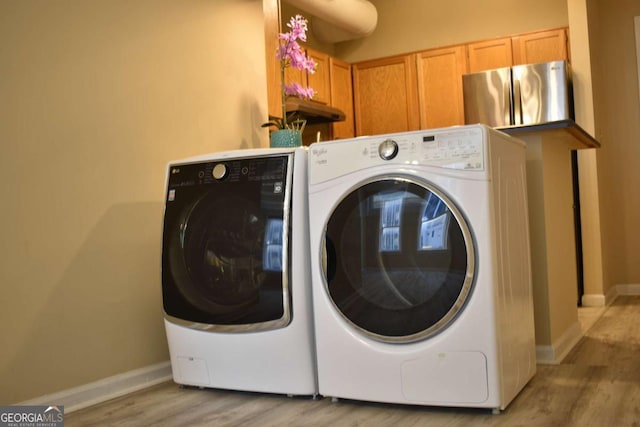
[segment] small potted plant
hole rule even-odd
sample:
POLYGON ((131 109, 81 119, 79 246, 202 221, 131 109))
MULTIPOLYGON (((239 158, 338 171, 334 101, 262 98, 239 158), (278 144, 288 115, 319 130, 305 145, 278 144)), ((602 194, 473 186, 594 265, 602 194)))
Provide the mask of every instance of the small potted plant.
POLYGON ((270 136, 270 147, 282 147, 299 146, 303 143, 301 135, 307 121, 292 114, 288 116, 286 110, 286 100, 288 96, 294 96, 304 99, 312 99, 315 94, 314 88, 304 86, 296 82, 285 84, 285 69, 291 67, 311 73, 315 73, 316 63, 312 58, 308 58, 298 41, 306 42, 307 22, 305 18, 300 15, 295 15, 286 26, 291 30, 279 34, 279 44, 276 56, 280 63, 282 110, 282 117, 269 116, 269 121, 261 127, 275 127, 270 136))

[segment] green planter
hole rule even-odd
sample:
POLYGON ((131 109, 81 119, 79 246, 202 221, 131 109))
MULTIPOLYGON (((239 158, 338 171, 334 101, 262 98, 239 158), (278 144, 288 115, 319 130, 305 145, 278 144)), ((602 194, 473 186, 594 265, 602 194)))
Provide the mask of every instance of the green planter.
POLYGON ((270 147, 274 148, 291 147, 298 147, 302 145, 302 136, 300 131, 298 130, 282 129, 284 130, 277 130, 272 132, 270 136, 270 147))

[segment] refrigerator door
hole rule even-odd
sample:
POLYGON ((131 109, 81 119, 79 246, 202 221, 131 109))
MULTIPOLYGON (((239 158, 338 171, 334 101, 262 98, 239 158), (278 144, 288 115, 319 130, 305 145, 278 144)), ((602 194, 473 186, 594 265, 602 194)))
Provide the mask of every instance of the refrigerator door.
POLYGON ((466 124, 473 124, 480 123, 485 124, 491 127, 502 127, 511 125, 513 112, 511 106, 512 95, 511 84, 511 69, 507 67, 481 72, 467 74, 463 75, 463 86, 465 121, 466 124))
POLYGON ((551 62, 514 66, 512 70, 514 89, 514 125, 528 125, 569 119, 573 119, 571 87, 569 69, 566 61, 555 61, 551 62))

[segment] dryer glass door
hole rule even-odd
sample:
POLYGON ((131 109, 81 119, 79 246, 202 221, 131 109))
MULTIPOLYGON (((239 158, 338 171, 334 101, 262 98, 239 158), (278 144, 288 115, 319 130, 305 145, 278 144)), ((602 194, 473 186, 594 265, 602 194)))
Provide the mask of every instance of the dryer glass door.
POLYGON ((451 200, 442 192, 428 183, 397 177, 365 182, 339 202, 328 221, 325 237, 325 269, 327 292, 338 310, 352 326, 366 335, 382 341, 397 342, 412 342, 435 334, 447 327, 464 307, 473 282, 475 261, 474 249, 470 231, 464 218, 451 200))
POLYGON ((163 304, 166 316, 170 321, 194 328, 221 331, 249 331, 284 327, 290 321, 289 282, 289 214, 291 202, 291 164, 293 155, 281 155, 233 159, 194 164, 175 165, 170 168, 164 226, 162 265, 163 304))

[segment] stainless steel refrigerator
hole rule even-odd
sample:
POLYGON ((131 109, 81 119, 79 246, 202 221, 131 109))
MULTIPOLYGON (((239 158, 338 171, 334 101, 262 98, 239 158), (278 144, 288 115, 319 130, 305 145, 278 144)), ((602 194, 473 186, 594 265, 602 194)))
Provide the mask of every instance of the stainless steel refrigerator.
POLYGON ((516 66, 463 75, 464 108, 466 124, 482 123, 494 127, 502 127, 525 126, 565 120, 574 119, 573 108, 573 97, 569 64, 565 60, 516 66))

